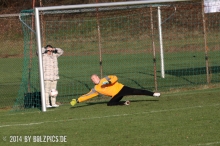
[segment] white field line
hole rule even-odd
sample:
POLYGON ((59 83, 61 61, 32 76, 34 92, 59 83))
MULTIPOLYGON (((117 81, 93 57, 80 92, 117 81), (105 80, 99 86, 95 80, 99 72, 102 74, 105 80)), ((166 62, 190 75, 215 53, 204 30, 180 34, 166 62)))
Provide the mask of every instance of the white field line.
MULTIPOLYGON (((21 115, 27 114, 40 113, 42 113, 42 111, 34 111, 32 112, 27 112, 23 113, 25 112, 20 112, 12 114, 2 115, 3 116, 14 115, 23 114, 21 115)), ((54 110, 47 110, 47 112, 56 111, 54 110)))
POLYGON ((169 94, 164 94, 166 93, 162 94, 162 97, 166 97, 169 96, 167 97, 173 96, 186 95, 190 95, 198 93, 196 92, 203 93, 207 93, 212 92, 210 93, 219 92, 220 94, 220 90, 213 90, 215 91, 211 90, 203 89, 204 90, 199 89, 198 90, 194 90, 195 92, 180 91, 175 91, 177 92, 174 91, 173 93, 169 94))
POLYGON ((220 144, 220 140, 219 142, 213 142, 200 144, 190 145, 191 146, 207 146, 220 144))
POLYGON ((124 114, 112 115, 97 117, 80 118, 70 119, 60 120, 54 121, 56 120, 51 121, 47 121, 32 123, 17 124, 5 125, 0 125, 0 128, 6 127, 21 126, 27 126, 38 125, 48 123, 65 122, 72 121, 89 120, 95 119, 99 119, 115 117, 128 116, 144 114, 159 113, 173 111, 185 110, 198 108, 209 107, 219 106, 220 104, 211 104, 213 105, 200 106, 196 106, 183 108, 179 108, 163 110, 158 110, 142 112, 138 113, 124 114))

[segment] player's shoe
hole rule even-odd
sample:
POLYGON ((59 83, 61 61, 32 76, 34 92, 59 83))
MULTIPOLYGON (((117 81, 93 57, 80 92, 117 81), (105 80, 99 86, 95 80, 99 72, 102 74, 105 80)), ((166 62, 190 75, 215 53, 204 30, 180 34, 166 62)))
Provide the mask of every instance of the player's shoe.
POLYGON ((51 105, 47 105, 46 108, 51 108, 52 106, 51 105))
POLYGON ((53 105, 51 106, 53 107, 59 107, 59 105, 55 104, 53 105))
POLYGON ((77 103, 76 99, 71 99, 73 100, 69 103, 73 106, 77 103))
POLYGON ((126 101, 125 100, 124 105, 130 105, 130 101, 126 101))
POLYGON ((160 97, 160 93, 156 92, 152 95, 155 97, 160 97))

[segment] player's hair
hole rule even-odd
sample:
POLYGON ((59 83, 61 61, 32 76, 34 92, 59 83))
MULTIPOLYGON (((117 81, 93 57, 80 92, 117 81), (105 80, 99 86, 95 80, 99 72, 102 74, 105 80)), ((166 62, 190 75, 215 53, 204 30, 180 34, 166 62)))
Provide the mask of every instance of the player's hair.
POLYGON ((89 77, 95 76, 99 76, 96 74, 93 74, 89 77))
POLYGON ((45 47, 45 49, 50 48, 54 48, 50 45, 48 45, 45 47))
POLYGON ((45 52, 43 53, 47 53, 48 52, 47 48, 54 48, 50 45, 46 45, 48 46, 45 46, 45 52))

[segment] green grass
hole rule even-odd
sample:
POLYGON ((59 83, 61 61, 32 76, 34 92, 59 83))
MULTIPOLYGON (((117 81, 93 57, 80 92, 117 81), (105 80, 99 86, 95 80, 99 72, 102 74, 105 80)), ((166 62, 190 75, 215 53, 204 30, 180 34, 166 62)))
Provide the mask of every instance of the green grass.
POLYGON ((219 113, 220 107, 219 101, 220 88, 196 90, 172 93, 163 93, 159 100, 152 97, 134 96, 125 97, 124 100, 131 100, 131 106, 123 106, 107 107, 106 102, 110 99, 104 98, 98 101, 94 99, 94 100, 78 104, 74 108, 67 104, 62 105, 58 108, 50 109, 46 112, 42 112, 35 109, 29 112, 20 112, 16 113, 2 110, 0 114, 1 119, 0 124, 0 145, 33 145, 53 145, 94 146, 92 145, 101 146, 174 146, 178 145, 180 146, 213 145, 220 145, 219 133, 220 127, 220 117, 219 113), (66 136, 67 143, 45 142, 33 142, 33 137, 40 136, 66 136), (10 143, 10 136, 14 136, 23 137, 22 142, 10 143), (24 142, 24 136, 32 136, 31 142, 27 143, 24 142))
POLYGON ((21 83, 22 74, 22 70, 23 58, 2 58, 4 59, 0 59, 0 65, 1 67, 0 72, 1 76, 0 81, 0 89, 1 97, 0 108, 3 107, 12 106, 14 103, 18 93, 19 87, 21 83))
MULTIPOLYGON (((160 65, 160 60, 157 61, 157 71, 158 91, 168 91, 177 88, 190 87, 194 87, 207 84, 206 79, 204 55, 203 51, 194 53, 190 52, 186 52, 182 53, 165 53, 165 71, 166 75, 164 79, 161 78, 160 65)), ((63 56, 59 58, 59 69, 60 79, 58 83, 58 90, 59 92, 58 101, 63 103, 68 101, 73 98, 77 98, 78 96, 87 92, 93 87, 92 82, 90 82, 90 75, 94 73, 99 73, 100 70, 99 65, 99 56, 98 55, 80 56, 63 56)), ((103 75, 111 74, 115 74, 119 77, 119 81, 126 85, 137 88, 144 88, 150 90, 155 90, 154 86, 152 54, 145 53, 139 54, 121 54, 120 52, 116 54, 103 54, 103 75)), ((23 58, 9 58, 7 59, 1 59, 0 63, 1 67, 0 74, 5 77, 0 79, 1 85, 0 91, 3 99, 0 105, 0 107, 13 106, 18 95, 18 91, 21 83, 22 75, 27 85, 28 75, 28 59, 23 66, 23 58), (26 71, 22 72, 22 67, 26 65, 26 71)), ((219 54, 215 52, 213 52, 211 61, 212 77, 211 83, 219 83, 220 68, 218 64, 219 54)), ((39 88, 38 66, 37 65, 38 61, 36 57, 32 62, 36 64, 31 71, 32 89, 39 88)), ((19 100, 23 101, 24 92, 19 95, 19 100)), ((159 59, 159 54, 157 54, 157 59, 159 59)), ((26 85, 24 89, 26 90, 26 85)))

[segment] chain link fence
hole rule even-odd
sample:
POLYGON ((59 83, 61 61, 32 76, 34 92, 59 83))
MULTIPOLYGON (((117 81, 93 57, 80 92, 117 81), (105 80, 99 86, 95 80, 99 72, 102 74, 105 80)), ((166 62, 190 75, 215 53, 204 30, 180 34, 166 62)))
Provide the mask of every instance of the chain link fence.
POLYGON ((10 107, 14 104, 19 88, 21 81, 22 76, 23 52, 24 45, 23 44, 23 35, 20 22, 17 15, 1 15, 0 18, 0 34, 1 32, 0 39, 1 46, 0 49, 0 64, 1 68, 0 73, 1 71, 0 82, 0 95, 1 93, 0 100, 0 108, 6 108, 10 107))

